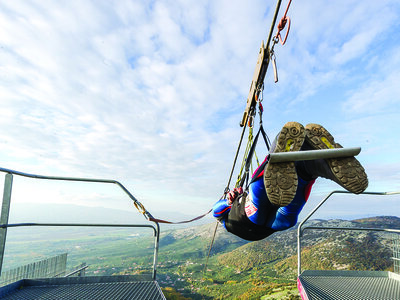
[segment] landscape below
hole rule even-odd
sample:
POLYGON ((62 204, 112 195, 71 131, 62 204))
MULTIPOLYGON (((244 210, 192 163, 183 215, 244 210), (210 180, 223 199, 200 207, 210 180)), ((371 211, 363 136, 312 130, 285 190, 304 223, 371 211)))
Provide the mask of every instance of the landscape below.
MULTIPOLYGON (((207 266, 205 266, 215 223, 161 232, 157 270, 157 281, 168 299, 300 299, 296 288, 297 268, 297 228, 277 233, 261 241, 255 242, 248 242, 228 233, 219 226, 207 266)), ((67 269, 71 269, 84 262, 90 266, 86 271, 87 276, 152 274, 154 238, 150 229, 58 228, 10 228, 8 232, 3 271, 63 253, 68 252, 67 269)), ((317 270, 368 270, 393 271, 393 244, 394 234, 379 232, 334 230, 336 231, 310 230, 304 233, 302 253, 302 269, 317 270)), ((353 220, 311 220, 307 224, 337 227, 400 228, 400 218, 387 216, 353 220)))

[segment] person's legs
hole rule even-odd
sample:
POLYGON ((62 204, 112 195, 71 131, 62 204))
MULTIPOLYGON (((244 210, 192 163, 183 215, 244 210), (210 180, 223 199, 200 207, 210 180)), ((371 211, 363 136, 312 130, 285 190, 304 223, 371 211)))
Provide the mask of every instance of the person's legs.
MULTIPOLYGON (((256 180, 250 186, 250 200, 245 213, 253 223, 278 230, 283 230, 296 224, 298 215, 306 202, 313 183, 319 177, 331 179, 353 193, 360 193, 365 190, 368 185, 368 179, 363 167, 353 156, 349 158, 338 158, 323 160, 298 161, 294 163, 267 163, 264 171, 263 180, 256 180)), ((305 131, 301 124, 294 122, 289 122, 284 126, 274 142, 271 152, 276 152, 341 148, 339 144, 335 143, 334 139, 330 133, 320 125, 314 124, 308 124, 305 131)))
POLYGON ((274 221, 268 226, 271 228, 278 231, 287 229, 297 224, 298 217, 308 198, 313 184, 314 184, 315 180, 309 181, 302 180, 299 176, 298 182, 298 186, 296 194, 294 198, 290 204, 284 207, 281 207, 277 210, 274 221))
MULTIPOLYGON (((334 181, 347 190, 356 194, 362 193, 368 187, 368 179, 364 169, 355 157, 348 157, 344 158, 321 159, 301 162, 298 163, 303 165, 303 170, 313 178, 320 177, 326 178, 334 181)), ((340 144, 336 143, 333 136, 322 126, 317 124, 309 124, 305 127, 306 137, 302 150, 313 150, 326 149, 343 148, 340 144)))
MULTIPOLYGON (((287 206, 291 201, 296 193, 298 180, 294 162, 285 162, 281 163, 267 163, 264 173, 264 183, 268 197, 271 203, 277 206, 287 206)), ((294 122, 287 122, 278 135, 273 148, 272 147, 272 152, 280 152, 299 151, 303 144, 305 137, 305 132, 304 128, 300 123, 294 122)))
POLYGON ((249 218, 249 220, 258 225, 265 225, 267 220, 268 216, 275 213, 278 207, 272 205, 270 201, 268 200, 263 180, 261 179, 256 180, 250 184, 249 191, 249 197, 247 200, 245 208, 247 217, 249 218))

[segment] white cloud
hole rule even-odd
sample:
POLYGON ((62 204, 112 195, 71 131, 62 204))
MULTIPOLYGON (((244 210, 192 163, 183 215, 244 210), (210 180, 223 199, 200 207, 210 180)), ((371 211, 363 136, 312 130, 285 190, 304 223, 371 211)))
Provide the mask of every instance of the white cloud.
POLYGON ((400 62, 400 58, 398 44, 396 47, 390 48, 390 51, 385 51, 384 53, 385 57, 383 61, 379 59, 373 61, 368 67, 373 73, 369 75, 365 74, 365 81, 352 91, 349 92, 350 95, 346 102, 343 103, 343 109, 346 111, 358 114, 373 114, 375 115, 385 113, 393 114, 395 112, 399 112, 400 94, 400 88, 398 83, 400 79, 400 74, 399 70, 400 62))
MULTIPOLYGON (((149 3, 137 1, 69 1, 63 2, 13 1, 0 4, 0 125, 4 130, 0 132, 0 154, 4 159, 0 165, 33 173, 112 178, 124 181, 151 206, 162 205, 194 207, 201 208, 209 207, 214 199, 220 196, 226 184, 241 131, 239 126, 261 41, 266 39, 275 6, 261 1, 156 1, 149 3)), ((381 57, 374 43, 376 39, 390 39, 382 34, 398 15, 396 2, 351 2, 329 3, 314 1, 300 4, 293 1, 289 13, 292 19, 292 27, 286 46, 276 45, 280 82, 272 86, 271 71, 267 75, 264 105, 267 130, 273 136, 281 125, 289 118, 309 119, 321 116, 316 107, 326 111, 332 103, 315 105, 312 98, 328 88, 338 90, 339 84, 357 75, 355 85, 338 94, 342 99, 335 106, 347 109, 357 107, 361 118, 366 116, 365 106, 360 106, 360 99, 372 103, 378 99, 388 99, 387 103, 380 101, 377 105, 383 110, 397 101, 393 96, 398 92, 396 68, 390 65, 379 72, 388 74, 380 80, 371 73, 381 57), (374 62, 366 60, 373 52, 374 62), (369 73, 356 74, 359 68, 369 73), (312 112, 304 111, 303 107, 310 107, 312 112), (359 82, 368 78, 365 86, 359 82)))

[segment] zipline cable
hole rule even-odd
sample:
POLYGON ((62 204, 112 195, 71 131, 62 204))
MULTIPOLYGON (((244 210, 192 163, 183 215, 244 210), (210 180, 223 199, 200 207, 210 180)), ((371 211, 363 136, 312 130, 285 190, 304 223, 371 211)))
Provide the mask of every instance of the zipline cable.
MULTIPOLYGON (((267 58, 264 57, 264 52, 262 54, 263 60, 260 67, 257 79, 255 83, 256 87, 252 87, 254 93, 251 97, 250 102, 248 102, 249 107, 246 107, 245 111, 246 115, 243 119, 244 124, 240 124, 243 128, 231 171, 227 185, 221 198, 224 198, 229 191, 229 187, 232 179, 237 160, 240 150, 247 125, 250 119, 254 116, 256 108, 252 101, 257 102, 264 80, 269 63, 270 56, 273 56, 273 49, 278 40, 278 36, 280 35, 280 31, 285 27, 288 17, 286 15, 292 0, 290 0, 284 15, 279 24, 277 33, 273 39, 274 43, 270 50, 269 46, 272 39, 272 35, 281 4, 282 0, 278 0, 277 3, 273 19, 269 33, 266 46, 260 49, 267 52, 267 58)), ((135 201, 134 203, 137 209, 150 221, 158 223, 177 224, 188 223, 202 218, 210 213, 212 209, 202 215, 186 221, 177 222, 173 222, 161 219, 155 218, 147 211, 141 203, 140 204, 135 201)), ((285 40, 286 42, 287 35, 286 33, 285 40)))
MULTIPOLYGON (((250 117, 253 113, 250 108, 250 113, 246 117, 243 128, 234 160, 227 186, 225 187, 223 198, 229 192, 229 188, 237 160, 240 150, 244 135, 246 128, 248 122, 250 117)), ((269 46, 271 41, 277 18, 280 8, 282 0, 278 0, 276 6, 268 37, 267 42, 265 49, 269 52, 269 46)), ((216 234, 218 226, 218 221, 217 221, 210 245, 206 261, 203 272, 203 278, 205 273, 216 234)), ((261 78, 263 83, 268 66, 268 62, 260 72, 261 78)), ((284 18, 285 18, 291 2, 290 0, 288 6, 285 12, 284 18)), ((283 29, 284 25, 281 29, 278 29, 278 34, 283 29)), ((269 58, 270 53, 267 54, 269 58)), ((255 96, 257 97, 257 93, 255 96)), ((286 37, 285 40, 286 42, 286 37)))

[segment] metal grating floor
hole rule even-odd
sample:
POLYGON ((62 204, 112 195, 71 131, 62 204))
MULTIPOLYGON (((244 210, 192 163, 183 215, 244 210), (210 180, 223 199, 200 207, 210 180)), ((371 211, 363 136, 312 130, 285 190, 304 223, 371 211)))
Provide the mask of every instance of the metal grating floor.
POLYGON ((64 278, 32 279, 22 280, 4 287, 0 289, 0 298, 5 300, 14 299, 23 300, 27 299, 48 300, 93 299, 114 299, 137 299, 162 300, 166 299, 156 281, 132 281, 124 276, 108 276, 106 277, 84 277, 64 278))
POLYGON ((391 300, 400 299, 400 275, 389 272, 373 271, 305 271, 298 277, 298 285, 300 293, 303 299, 314 300, 318 299, 325 300, 338 300, 351 299, 370 300, 374 299, 387 300, 391 300))

